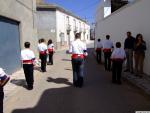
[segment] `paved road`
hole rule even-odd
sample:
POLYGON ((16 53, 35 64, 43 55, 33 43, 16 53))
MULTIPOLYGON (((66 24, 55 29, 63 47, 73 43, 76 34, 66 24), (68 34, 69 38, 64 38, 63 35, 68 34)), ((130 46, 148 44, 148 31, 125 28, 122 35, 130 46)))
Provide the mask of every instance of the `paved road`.
POLYGON ((64 51, 56 53, 55 58, 54 66, 48 66, 48 72, 43 74, 39 72, 36 72, 35 79, 35 86, 33 91, 29 91, 24 88, 22 88, 16 92, 12 98, 8 100, 5 106, 5 113, 135 113, 135 111, 140 110, 140 111, 145 110, 145 111, 150 110, 150 101, 149 97, 143 95, 140 90, 136 88, 124 81, 122 85, 115 85, 111 83, 111 72, 105 72, 103 66, 96 63, 93 53, 93 50, 89 48, 89 56, 86 60, 85 67, 86 74, 85 72, 85 84, 83 88, 74 88, 72 85, 72 71, 70 61, 70 56, 66 55, 64 51))

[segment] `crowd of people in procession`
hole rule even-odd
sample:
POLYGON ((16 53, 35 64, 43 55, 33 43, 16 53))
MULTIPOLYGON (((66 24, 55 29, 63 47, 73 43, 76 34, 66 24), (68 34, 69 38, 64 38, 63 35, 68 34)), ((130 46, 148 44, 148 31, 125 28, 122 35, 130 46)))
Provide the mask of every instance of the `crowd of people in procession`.
MULTIPOLYGON (((106 39, 102 41, 99 38, 97 41, 95 49, 96 49, 96 58, 98 63, 102 63, 102 51, 104 55, 104 66, 106 71, 112 71, 112 82, 114 83, 121 84, 121 76, 123 63, 126 59, 126 68, 125 72, 128 72, 135 73, 135 77, 136 76, 142 77, 143 73, 143 64, 145 56, 146 44, 146 43, 143 39, 143 38, 142 34, 137 34, 136 39, 132 36, 131 32, 127 32, 127 38, 125 39, 124 46, 124 50, 121 46, 121 43, 117 41, 114 48, 113 42, 110 39, 110 35, 106 35, 106 39), (133 69, 133 57, 134 55, 135 65, 135 72, 133 69)), ((84 65, 85 59, 88 55, 86 45, 85 43, 81 41, 81 35, 80 33, 76 33, 75 35, 75 39, 76 40, 71 43, 69 51, 66 52, 69 54, 73 54, 71 55, 71 59, 73 74, 73 85, 80 88, 83 86, 84 82, 84 65)), ((34 79, 34 64, 36 60, 34 52, 30 49, 30 42, 25 42, 24 44, 25 50, 24 48, 21 52, 21 58, 26 81, 28 90, 32 90, 33 89, 34 79)), ((53 55, 55 51, 54 49, 54 45, 51 39, 49 40, 47 44, 46 43, 44 39, 40 39, 38 45, 39 57, 41 60, 41 72, 46 72, 46 65, 53 65, 53 55), (49 58, 48 63, 47 60, 47 55, 49 58)), ((0 67, 0 113, 3 113, 3 102, 4 96, 3 87, 5 83, 9 80, 9 77, 5 76, 7 75, 0 67), (2 80, 4 79, 5 81, 2 80)))
MULTIPOLYGON (((30 90, 34 89, 33 88, 34 80, 34 66, 36 62, 35 54, 34 53, 30 48, 30 42, 25 42, 24 44, 25 50, 24 48, 21 52, 21 58, 23 66, 23 68, 24 72, 27 85, 27 89, 30 90)), ((39 53, 39 57, 41 60, 41 72, 46 72, 46 65, 53 65, 53 55, 55 51, 54 49, 54 45, 51 39, 49 40, 47 46, 44 39, 40 39, 39 41, 38 48, 39 53), (49 59, 47 63, 47 60, 47 56, 49 56, 49 59)), ((10 76, 6 74, 2 68, 0 68, 0 113, 3 113, 3 106, 4 92, 3 88, 4 86, 8 81, 10 77, 10 76)))
POLYGON ((146 45, 146 43, 143 38, 142 34, 137 34, 136 38, 133 37, 131 32, 129 30, 127 33, 127 37, 124 42, 124 48, 125 49, 121 48, 121 42, 116 42, 115 48, 114 49, 113 43, 110 39, 110 36, 108 35, 106 35, 106 39, 102 41, 99 39, 97 40, 95 49, 96 53, 96 58, 98 63, 101 63, 101 59, 102 53, 103 51, 104 57, 104 62, 105 70, 112 71, 112 82, 115 83, 121 84, 121 77, 122 69, 124 61, 126 61, 126 70, 125 68, 124 72, 130 72, 131 74, 135 74, 135 76, 142 78, 144 73, 143 72, 143 67, 145 55, 146 45), (133 59, 135 63, 135 68, 133 68, 133 59))

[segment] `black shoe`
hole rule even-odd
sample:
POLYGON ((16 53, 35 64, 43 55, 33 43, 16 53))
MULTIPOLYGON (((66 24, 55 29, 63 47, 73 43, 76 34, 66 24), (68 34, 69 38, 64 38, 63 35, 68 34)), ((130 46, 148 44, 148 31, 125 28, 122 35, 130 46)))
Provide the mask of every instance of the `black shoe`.
POLYGON ((46 70, 42 70, 42 72, 48 72, 46 70))
POLYGON ((27 86, 29 87, 26 89, 31 90, 33 89, 33 86, 27 86))
POLYGON ((136 74, 134 75, 137 77, 140 75, 136 74))
POLYGON ((47 65, 51 65, 51 63, 47 63, 47 65))
POLYGON ((123 83, 121 81, 117 81, 117 84, 120 85, 123 83))
POLYGON ((124 70, 124 72, 129 72, 129 69, 125 69, 127 70, 124 70))
POLYGON ((134 72, 132 71, 129 73, 134 74, 134 72))
POLYGON ((114 80, 112 80, 112 83, 116 83, 116 81, 114 80))

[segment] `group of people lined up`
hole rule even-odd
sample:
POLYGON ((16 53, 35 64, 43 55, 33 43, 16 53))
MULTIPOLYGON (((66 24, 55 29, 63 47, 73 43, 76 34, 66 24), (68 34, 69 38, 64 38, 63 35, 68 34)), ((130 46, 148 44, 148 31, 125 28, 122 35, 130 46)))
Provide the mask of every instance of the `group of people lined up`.
MULTIPOLYGON (((83 81, 84 74, 83 70, 84 66, 84 58, 88 55, 87 52, 86 48, 86 44, 83 43, 80 39, 81 39, 81 35, 80 33, 76 33, 75 35, 75 39, 70 46, 70 51, 69 49, 68 53, 73 55, 71 57, 73 72, 73 84, 75 87, 79 87, 81 88, 83 86, 84 80, 83 81)), ((34 75, 34 69, 35 55, 33 51, 30 48, 31 45, 30 42, 25 42, 24 44, 25 50, 24 48, 21 52, 21 58, 23 66, 23 68, 27 85, 27 89, 30 90, 34 89, 33 88, 34 78, 33 73, 34 75)), ((41 60, 41 72, 46 72, 46 65, 53 65, 54 43, 53 45, 51 38, 48 42, 48 44, 46 44, 44 39, 40 39, 39 41, 38 48, 39 53, 39 57, 41 60), (47 54, 49 56, 49 60, 47 63, 47 54)), ((9 78, 2 68, 0 68, 0 113, 3 113, 3 105, 4 93, 3 88, 5 84, 6 84, 9 79, 9 78)))
MULTIPOLYGON (((34 70, 35 56, 34 52, 30 49, 30 42, 25 42, 24 44, 25 50, 24 48, 21 52, 21 58, 23 66, 23 68, 24 72, 27 85, 27 89, 30 90, 34 89, 33 88, 34 78, 33 73, 34 75, 34 70)), ((53 65, 53 59, 54 47, 54 43, 53 45, 51 38, 48 42, 48 44, 46 44, 44 39, 40 39, 39 41, 38 48, 39 53, 39 57, 41 60, 41 70, 42 72, 46 72, 46 64, 51 65, 53 65), (47 55, 49 56, 49 60, 47 64, 47 61, 47 55)), ((6 74, 2 68, 0 68, 0 113, 3 113, 3 104, 4 96, 4 92, 3 88, 4 86, 8 81, 10 77, 6 74)))
MULTIPOLYGON (((25 77, 27 84, 29 90, 32 90, 33 88, 34 79, 33 75, 34 65, 35 60, 35 56, 34 52, 30 49, 30 42, 25 42, 24 45, 25 49, 21 51, 21 57, 24 71, 25 77)), ((46 66, 47 64, 49 65, 53 65, 53 61, 54 47, 54 43, 53 45, 51 38, 48 42, 48 44, 46 44, 44 39, 40 39, 39 41, 38 48, 39 53, 39 57, 41 60, 41 72, 46 72, 46 66), (47 62, 47 56, 49 56, 49 61, 47 62)))
POLYGON ((116 42, 116 46, 114 49, 113 43, 110 39, 110 36, 108 35, 106 35, 106 39, 102 41, 100 40, 102 39, 98 39, 96 45, 96 58, 98 63, 101 63, 101 59, 102 51, 104 54, 104 62, 105 70, 111 71, 112 69, 112 82, 115 83, 121 84, 121 80, 122 66, 124 61, 126 60, 126 69, 123 71, 128 72, 135 73, 135 76, 142 77, 143 75, 143 67, 145 55, 146 46, 146 42, 143 39, 143 38, 142 34, 137 34, 136 38, 133 37, 130 31, 127 32, 127 37, 124 42, 124 48, 125 49, 121 48, 121 44, 120 42, 116 42), (133 68, 133 55, 134 57, 135 67, 135 71, 133 68))

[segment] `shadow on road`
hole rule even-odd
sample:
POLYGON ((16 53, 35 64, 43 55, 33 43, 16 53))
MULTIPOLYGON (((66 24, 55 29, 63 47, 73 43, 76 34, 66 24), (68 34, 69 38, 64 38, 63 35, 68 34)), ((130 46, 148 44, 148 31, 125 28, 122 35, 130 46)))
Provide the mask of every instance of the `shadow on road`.
POLYGON ((26 83, 25 79, 13 79, 9 82, 18 86, 20 86, 24 88, 26 88, 26 83))
POLYGON ((68 79, 64 78, 55 78, 57 79, 49 77, 47 78, 47 82, 53 82, 57 84, 63 84, 70 85, 71 87, 72 83, 70 83, 68 79))

